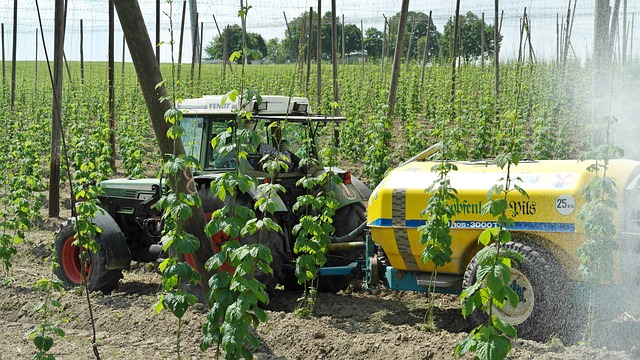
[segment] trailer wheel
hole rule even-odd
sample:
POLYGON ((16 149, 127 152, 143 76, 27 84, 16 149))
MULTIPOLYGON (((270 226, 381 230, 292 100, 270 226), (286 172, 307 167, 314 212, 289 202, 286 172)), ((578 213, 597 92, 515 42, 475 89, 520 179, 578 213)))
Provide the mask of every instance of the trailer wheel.
MULTIPOLYGON (((100 246, 100 250, 96 253, 88 251, 82 252, 80 248, 73 244, 76 238, 73 221, 67 220, 59 229, 56 234, 55 242, 56 260, 58 264, 55 270, 56 275, 66 286, 71 287, 82 285, 83 281, 83 274, 87 281, 87 287, 90 291, 94 291, 98 290, 106 294, 110 293, 118 287, 119 280, 123 277, 122 270, 107 270, 107 252, 103 245, 104 243, 99 237, 94 239, 100 246)), ((107 236, 120 229, 113 229, 101 224, 102 232, 102 236, 107 236)))
MULTIPOLYGON (((362 224, 366 219, 366 208, 360 203, 352 203, 337 210, 334 217, 335 237, 343 236, 348 234, 362 224)), ((355 280, 355 275, 340 275, 338 276, 320 276, 319 281, 319 290, 325 292, 337 292, 345 289, 355 280)), ((329 267, 336 266, 343 266, 348 265, 353 262, 364 256, 364 250, 346 250, 333 252, 327 254, 327 261, 325 265, 329 267)))
MULTIPOLYGON (((548 262, 544 255, 521 243, 510 242, 503 245, 503 248, 515 251, 522 255, 522 262, 518 264, 514 261, 512 265, 510 287, 520 296, 520 302, 515 308, 507 304, 501 309, 493 307, 492 313, 515 327, 519 337, 539 341, 545 341, 549 336, 554 334, 562 317, 555 311, 558 307, 558 294, 561 290, 557 286, 558 282, 553 276, 548 262)), ((463 279, 463 285, 465 289, 475 283, 478 260, 476 255, 467 266, 463 279)), ((479 310, 470 315, 473 322, 480 323, 486 323, 486 314, 479 310)))

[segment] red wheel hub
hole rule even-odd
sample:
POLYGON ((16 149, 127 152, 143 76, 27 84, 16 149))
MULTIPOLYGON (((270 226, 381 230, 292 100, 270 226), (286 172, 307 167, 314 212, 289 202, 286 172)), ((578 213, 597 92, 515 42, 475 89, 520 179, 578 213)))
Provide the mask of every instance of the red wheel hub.
MULTIPOLYGON (((220 251, 223 242, 228 240, 228 236, 221 231, 211 236, 211 239, 213 244, 214 250, 216 253, 220 251)), ((192 254, 184 254, 185 262, 195 269, 195 261, 192 254)), ((228 271, 231 269, 227 262, 219 269, 223 271, 228 271)), ((211 219, 212 213, 205 213, 205 218, 208 223, 211 219)))
MULTIPOLYGON (((83 283, 82 271, 84 266, 84 273, 86 279, 91 272, 91 265, 90 260, 87 260, 83 266, 81 259, 81 248, 73 244, 76 238, 74 235, 65 240, 62 249, 60 262, 64 272, 71 282, 79 285, 83 283)), ((86 257, 90 259, 88 252, 86 257)))

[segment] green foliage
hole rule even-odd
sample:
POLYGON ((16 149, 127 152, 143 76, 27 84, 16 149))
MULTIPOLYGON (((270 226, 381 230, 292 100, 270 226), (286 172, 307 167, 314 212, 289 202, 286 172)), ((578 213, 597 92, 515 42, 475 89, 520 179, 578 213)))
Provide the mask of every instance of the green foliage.
MULTIPOLYGON (((442 267, 451 261, 452 249, 451 250, 452 238, 450 231, 450 225, 453 218, 457 213, 454 206, 458 201, 457 196, 457 190, 452 187, 448 178, 449 172, 458 170, 453 163, 444 160, 430 170, 438 175, 431 186, 426 190, 430 196, 428 203, 425 209, 421 212, 421 216, 427 216, 426 224, 418 228, 421 244, 425 245, 421 257, 422 262, 426 263, 432 262, 435 266, 432 276, 433 281, 437 276, 438 267, 442 267)), ((434 288, 430 288, 431 293, 425 325, 426 329, 435 329, 434 323, 433 309, 435 305, 434 288)), ((435 285, 435 280, 430 283, 435 285)))
POLYGON ((209 281, 210 291, 207 296, 212 306, 207 315, 207 322, 201 327, 204 334, 199 346, 203 351, 214 344, 218 344, 217 355, 224 353, 225 358, 236 359, 241 357, 252 358, 251 351, 259 346, 259 340, 250 331, 251 327, 256 327, 261 323, 267 321, 267 314, 261 309, 260 304, 268 304, 268 295, 263 284, 254 277, 256 268, 266 274, 271 274, 269 264, 272 260, 271 254, 268 248, 259 243, 241 245, 235 240, 231 240, 224 243, 221 250, 211 258, 207 264, 209 270, 219 269, 225 262, 235 269, 232 273, 221 271, 215 274, 209 281))
POLYGON ((364 46, 365 51, 372 59, 376 59, 380 58, 382 54, 383 38, 383 32, 375 28, 368 28, 365 33, 364 46))
MULTIPOLYGON (((281 42, 281 46, 287 53, 287 59, 293 62, 301 55, 306 59, 308 49, 307 45, 309 33, 308 27, 309 23, 309 12, 307 11, 290 21, 287 32, 281 42), (304 28, 305 38, 301 39, 301 33, 304 28)), ((337 20, 336 24, 337 42, 338 53, 341 53, 343 45, 342 46, 343 31, 345 41, 344 46, 346 54, 361 50, 362 34, 359 26, 352 24, 343 24, 337 20)), ((322 17, 321 40, 322 54, 321 59, 330 59, 331 55, 331 12, 327 11, 322 17)), ((317 45, 317 13, 313 13, 313 30, 311 34, 311 54, 312 58, 316 59, 317 45)))
POLYGON ((39 325, 33 328, 24 335, 31 339, 37 350, 31 359, 46 360, 55 359, 55 356, 48 353, 54 344, 54 337, 64 338, 65 334, 64 329, 60 327, 60 323, 66 323, 70 320, 65 317, 57 319, 54 318, 55 313, 63 312, 64 307, 60 300, 65 293, 61 280, 55 280, 43 278, 36 282, 35 288, 39 293, 44 295, 44 299, 39 302, 33 310, 42 316, 42 320, 39 325))
POLYGON ((330 189, 330 182, 340 183, 341 179, 332 171, 323 172, 315 177, 308 175, 298 180, 296 185, 305 189, 307 194, 299 196, 292 209, 295 212, 301 214, 298 222, 293 229, 293 233, 296 237, 294 251, 297 255, 295 273, 299 283, 305 286, 304 294, 298 300, 297 314, 303 317, 309 317, 313 311, 317 292, 317 279, 320 269, 327 261, 326 255, 328 246, 331 242, 330 236, 334 233, 333 218, 339 204, 335 197, 335 192, 330 189))
MULTIPOLYGON (((424 49, 423 44, 422 49, 418 49, 418 41, 422 39, 424 44, 424 40, 427 35, 429 36, 429 41, 428 58, 430 59, 439 56, 440 50, 440 36, 433 22, 429 23, 427 14, 420 12, 408 11, 408 20, 404 29, 403 46, 402 54, 406 56, 410 41, 412 44, 411 54, 407 55, 411 58, 419 57, 421 60, 424 49), (413 26, 413 34, 411 32, 413 26)), ((389 19, 387 47, 389 52, 386 56, 395 52, 396 37, 398 33, 398 28, 400 13, 397 13, 389 19)))
MULTIPOLYGON (((234 24, 227 27, 222 30, 222 37, 218 36, 213 39, 204 49, 209 59, 221 59, 223 54, 223 40, 226 36, 228 47, 228 54, 230 55, 245 48, 242 44, 242 29, 240 25, 234 24)), ((256 59, 264 57, 268 55, 268 48, 266 42, 260 34, 250 32, 246 34, 247 38, 247 46, 259 52, 256 59)), ((231 61, 235 61, 240 58, 231 58, 231 61)))
POLYGON ((438 177, 434 182, 427 190, 430 195, 429 201, 426 207, 420 215, 427 217, 426 224, 418 228, 421 236, 421 243, 425 246, 421 258, 424 263, 433 262, 436 267, 442 267, 451 261, 452 250, 451 249, 451 239, 449 225, 456 213, 454 205, 457 203, 457 193, 456 189, 452 188, 448 176, 449 171, 456 171, 457 167, 452 163, 444 161, 432 168, 432 172, 438 173, 438 177))
MULTIPOLYGON (((164 309, 169 310, 177 319, 176 344, 176 351, 178 360, 181 356, 180 343, 182 318, 191 305, 195 305, 197 297, 181 288, 182 283, 197 285, 200 280, 200 274, 184 261, 184 254, 192 253, 200 247, 200 240, 194 235, 185 231, 184 224, 192 217, 193 209, 201 206, 201 201, 195 191, 186 193, 171 188, 168 193, 164 194, 154 206, 162 212, 162 221, 163 225, 161 242, 164 250, 169 256, 160 264, 159 269, 162 275, 162 289, 158 294, 158 299, 154 307, 155 313, 159 313, 164 309)), ((185 180, 194 181, 190 176, 190 169, 195 169, 198 165, 197 160, 190 156, 177 152, 174 144, 174 153, 164 155, 167 159, 162 168, 161 174, 165 174, 171 179, 170 184, 178 184, 185 180)), ((164 120, 171 125, 165 134, 176 143, 184 132, 182 125, 182 112, 173 106, 164 113, 164 120)), ((178 84, 173 76, 175 72, 172 70, 171 99, 174 105, 177 97, 176 93, 178 84)), ((173 50, 173 29, 170 25, 171 39, 170 44, 173 50)))
POLYGON ((590 343, 593 334, 594 320, 595 286, 607 284, 613 280, 614 253, 619 249, 615 239, 616 229, 614 222, 614 212, 617 208, 617 189, 615 179, 608 176, 608 164, 611 159, 618 158, 623 155, 622 149, 615 146, 610 143, 611 126, 618 120, 614 117, 610 116, 604 119, 602 128, 606 136, 606 142, 581 155, 581 161, 593 161, 587 167, 588 171, 594 174, 593 179, 580 190, 586 201, 576 218, 583 228, 587 239, 576 251, 580 261, 578 271, 583 280, 590 286, 589 304, 587 317, 588 321, 583 337, 583 342, 590 343))
MULTIPOLYGON (((493 25, 484 24, 485 40, 485 51, 483 55, 482 50, 481 41, 482 35, 481 20, 478 16, 468 11, 466 15, 460 15, 459 22, 459 36, 462 41, 458 51, 467 61, 481 56, 485 56, 492 53, 494 48, 494 29, 493 25)), ((442 53, 445 58, 450 58, 453 53, 454 36, 455 24, 455 19, 450 18, 445 25, 440 41, 442 53)))
MULTIPOLYGON (((73 170, 72 175, 76 217, 75 222, 76 238, 74 245, 79 246, 82 250, 81 258, 88 259, 86 251, 99 252, 99 245, 95 241, 96 236, 101 232, 100 228, 94 224, 93 220, 98 214, 100 210, 100 202, 98 198, 103 193, 99 185, 100 182, 109 178, 113 171, 110 166, 112 149, 109 140, 110 131, 109 126, 108 108, 104 105, 86 103, 88 108, 81 106, 82 102, 72 105, 68 114, 71 123, 69 136, 71 140, 71 166, 73 170), (80 119, 90 113, 95 117, 96 124, 91 124, 80 119)), ((83 266, 89 265, 83 261, 83 266)))
MULTIPOLYGON (((270 265, 273 259, 270 249, 264 245, 269 232, 282 232, 280 226, 268 216, 275 210, 274 199, 283 187, 272 182, 258 187, 264 197, 254 203, 253 209, 248 206, 251 202, 247 192, 257 186, 258 181, 253 177, 242 174, 236 166, 236 171, 227 173, 217 178, 211 186, 213 193, 226 204, 223 208, 213 212, 205 231, 209 236, 222 232, 229 238, 222 246, 219 252, 209 259, 206 264, 207 270, 217 272, 209 280, 210 291, 205 295, 211 306, 207 316, 207 320, 202 326, 203 335, 199 347, 203 351, 216 344, 216 356, 224 355, 225 359, 253 358, 252 351, 260 345, 259 340, 250 330, 268 321, 267 313, 259 306, 268 304, 269 298, 265 285, 257 278, 257 274, 274 275, 270 265), (241 244, 239 240, 257 236, 257 241, 241 244), (228 272, 219 270, 226 264, 234 270, 228 272), (257 219, 254 209, 259 210, 263 215, 261 219, 257 219)), ((241 104, 235 118, 227 132, 220 135, 210 145, 222 155, 234 155, 236 164, 250 152, 254 152, 258 144, 258 137, 252 130, 242 129, 242 125, 250 121, 251 115, 244 110, 246 104, 255 99, 258 104, 263 100, 257 91, 244 87, 244 79, 241 79, 240 91, 234 90, 226 94, 226 99, 234 101, 239 97, 241 104), (231 136, 232 144, 226 147, 218 148, 218 143, 227 144, 222 138, 231 136)), ((263 159, 265 167, 274 179, 277 172, 287 165, 277 156, 272 159, 263 159)), ((232 60, 236 56, 242 59, 256 52, 243 43, 243 51, 232 56, 232 60)), ((242 8, 238 15, 245 21, 248 8, 242 8)))
POLYGON ((371 181, 372 184, 377 184, 382 180, 389 169, 390 150, 389 145, 392 135, 391 131, 392 125, 391 120, 387 115, 387 105, 383 105, 378 108, 376 114, 369 117, 369 126, 364 134, 367 146, 365 150, 364 159, 364 171, 366 175, 371 181))

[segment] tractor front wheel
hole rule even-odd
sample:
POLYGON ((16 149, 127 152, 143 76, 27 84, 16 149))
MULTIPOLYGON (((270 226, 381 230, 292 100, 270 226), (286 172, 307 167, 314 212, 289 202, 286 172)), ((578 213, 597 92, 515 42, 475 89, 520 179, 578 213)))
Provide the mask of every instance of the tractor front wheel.
MULTIPOLYGON (((101 247, 97 253, 92 252, 87 249, 83 251, 79 246, 73 245, 76 238, 76 234, 73 221, 67 220, 56 233, 55 242, 56 260, 58 265, 55 270, 56 275, 66 286, 71 287, 82 285, 85 278, 88 290, 94 291, 99 290, 106 294, 111 293, 118 285, 119 280, 123 277, 122 270, 107 270, 107 254, 105 249, 101 247)), ((103 233, 110 229, 102 229, 103 233)))

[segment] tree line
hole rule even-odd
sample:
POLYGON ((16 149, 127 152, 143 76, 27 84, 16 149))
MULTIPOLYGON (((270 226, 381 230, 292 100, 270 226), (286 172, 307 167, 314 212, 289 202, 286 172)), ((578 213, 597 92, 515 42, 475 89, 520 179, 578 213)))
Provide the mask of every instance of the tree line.
MULTIPOLYGON (((312 32, 308 30, 310 13, 307 11, 289 22, 283 39, 275 38, 265 41, 261 34, 247 32, 247 46, 259 51, 264 62, 271 63, 280 63, 295 62, 300 54, 307 58, 307 51, 311 51, 312 58, 317 59, 317 13, 312 13, 312 32), (309 35, 311 35, 309 47, 309 35)), ((428 47, 426 55, 428 60, 441 59, 449 59, 453 51, 455 27, 455 18, 450 18, 440 32, 426 13, 411 11, 404 30, 403 55, 404 59, 421 59, 425 49, 425 43, 428 47)), ((385 20, 385 29, 381 30, 374 27, 367 28, 363 36, 362 29, 355 24, 344 24, 337 22, 336 27, 339 56, 358 53, 363 49, 370 60, 379 60, 383 55, 387 57, 395 51, 400 12, 385 20)), ((489 25, 472 12, 459 16, 459 50, 462 57, 467 61, 492 54, 494 47, 494 34, 493 25, 489 25), (484 49, 482 39, 484 31, 484 49)), ((242 28, 238 25, 232 25, 225 28, 220 36, 214 37, 205 48, 206 59, 221 59, 223 52, 223 42, 226 37, 229 54, 242 48, 242 28)), ((323 16, 320 30, 322 50, 321 59, 331 60, 331 12, 326 12, 323 16)))

